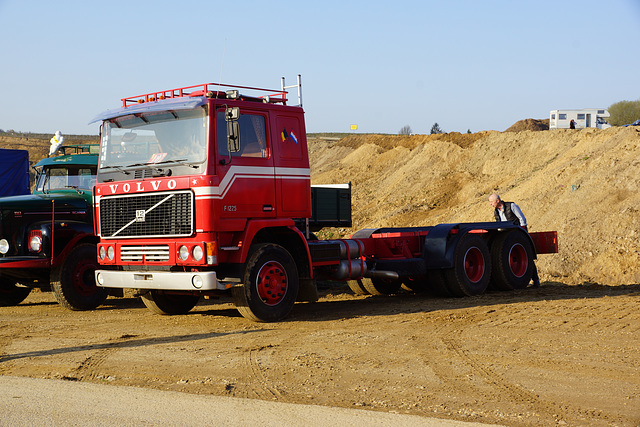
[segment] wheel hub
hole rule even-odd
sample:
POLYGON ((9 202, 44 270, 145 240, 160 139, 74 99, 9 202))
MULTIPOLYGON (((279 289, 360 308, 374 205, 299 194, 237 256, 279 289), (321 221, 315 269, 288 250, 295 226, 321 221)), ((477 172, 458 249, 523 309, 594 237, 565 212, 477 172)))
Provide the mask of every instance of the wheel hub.
POLYGON ((263 302, 268 305, 275 305, 281 302, 285 296, 287 291, 287 276, 284 267, 279 263, 275 261, 271 261, 264 264, 260 269, 257 276, 257 287, 258 293, 263 302))
POLYGON ((94 294, 97 289, 95 282, 94 272, 97 267, 96 263, 90 260, 84 260, 77 263, 73 271, 73 275, 72 280, 73 286, 77 293, 83 296, 89 296, 94 294))
POLYGON ((509 266, 513 275, 519 278, 523 276, 526 273, 528 265, 528 260, 526 251, 521 244, 514 244, 511 248, 509 252, 509 266))
POLYGON ((464 267, 465 273, 471 282, 476 283, 480 281, 484 275, 485 267, 485 261, 483 256, 480 250, 475 247, 471 247, 466 253, 464 259, 464 267))

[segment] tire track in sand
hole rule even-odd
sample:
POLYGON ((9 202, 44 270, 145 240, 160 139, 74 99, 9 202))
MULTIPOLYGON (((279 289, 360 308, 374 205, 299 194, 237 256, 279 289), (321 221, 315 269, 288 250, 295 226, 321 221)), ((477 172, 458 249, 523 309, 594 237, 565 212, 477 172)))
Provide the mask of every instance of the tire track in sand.
POLYGON ((264 370, 261 366, 259 360, 259 356, 262 351, 268 348, 272 348, 273 344, 264 346, 249 348, 245 353, 245 363, 247 375, 245 377, 247 386, 247 390, 243 394, 247 397, 251 397, 266 400, 279 400, 282 396, 275 386, 273 386, 265 375, 264 370))

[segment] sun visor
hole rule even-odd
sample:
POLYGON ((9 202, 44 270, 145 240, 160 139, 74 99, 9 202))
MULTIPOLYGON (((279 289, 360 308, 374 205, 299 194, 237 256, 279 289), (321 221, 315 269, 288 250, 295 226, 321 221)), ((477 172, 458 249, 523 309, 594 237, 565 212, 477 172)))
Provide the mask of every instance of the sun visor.
POLYGON ((125 108, 123 108, 108 110, 94 117, 89 123, 90 124, 112 118, 125 115, 149 112, 154 112, 172 110, 184 110, 193 109, 206 104, 208 99, 205 97, 181 97, 179 98, 172 98, 163 100, 146 102, 132 105, 125 108))

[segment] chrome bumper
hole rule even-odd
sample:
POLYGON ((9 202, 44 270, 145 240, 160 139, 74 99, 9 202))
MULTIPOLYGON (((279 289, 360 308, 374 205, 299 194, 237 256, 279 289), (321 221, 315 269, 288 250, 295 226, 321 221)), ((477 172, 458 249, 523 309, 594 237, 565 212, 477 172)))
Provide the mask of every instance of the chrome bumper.
POLYGON ((199 272, 131 271, 95 270, 95 277, 97 286, 108 288, 120 288, 143 289, 193 291, 224 290, 231 288, 233 283, 222 283, 218 281, 215 271, 199 272))

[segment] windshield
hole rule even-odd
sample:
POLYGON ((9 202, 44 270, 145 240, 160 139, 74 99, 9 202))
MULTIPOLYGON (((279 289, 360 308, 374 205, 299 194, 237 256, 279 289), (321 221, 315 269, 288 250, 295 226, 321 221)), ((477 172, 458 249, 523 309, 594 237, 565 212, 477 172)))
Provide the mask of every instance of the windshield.
POLYGON ((35 192, 42 192, 46 193, 52 191, 75 189, 81 189, 90 191, 95 184, 96 180, 96 167, 80 166, 75 167, 71 166, 63 167, 50 167, 46 168, 38 175, 35 192))
POLYGON ((188 167, 183 173, 193 173, 195 168, 203 164, 205 160, 207 132, 206 107, 189 110, 181 110, 141 113, 122 116, 105 121, 102 133, 102 138, 99 166, 102 171, 134 169, 148 167, 166 167, 180 165, 188 167))

